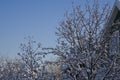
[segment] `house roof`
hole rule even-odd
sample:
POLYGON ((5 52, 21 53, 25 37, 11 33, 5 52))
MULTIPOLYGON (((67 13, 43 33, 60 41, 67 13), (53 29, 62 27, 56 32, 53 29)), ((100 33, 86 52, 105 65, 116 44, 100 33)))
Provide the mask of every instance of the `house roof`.
POLYGON ((114 4, 113 8, 108 21, 106 26, 109 26, 113 24, 114 20, 115 20, 117 15, 118 15, 118 13, 120 10, 120 0, 116 0, 114 4))
POLYGON ((103 35, 103 36, 105 39, 103 40, 106 40, 108 38, 109 41, 110 37, 109 39, 108 36, 112 34, 114 30, 112 31, 113 28, 112 27, 120 24, 120 23, 115 23, 115 21, 119 16, 120 18, 120 0, 116 0, 114 4, 111 12, 108 20, 105 26, 105 30, 104 28, 105 31, 103 35))
POLYGON ((116 0, 115 4, 116 4, 117 7, 120 11, 120 0, 116 0))

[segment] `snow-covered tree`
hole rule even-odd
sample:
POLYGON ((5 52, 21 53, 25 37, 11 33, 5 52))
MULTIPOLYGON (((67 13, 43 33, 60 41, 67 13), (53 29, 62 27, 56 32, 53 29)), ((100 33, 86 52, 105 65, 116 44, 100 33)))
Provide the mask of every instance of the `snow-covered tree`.
POLYGON ((41 51, 42 47, 41 49, 41 45, 39 42, 36 46, 36 41, 32 40, 32 37, 27 37, 26 40, 27 38, 28 42, 23 44, 23 42, 20 47, 21 51, 21 52, 17 54, 20 56, 20 57, 22 61, 25 65, 25 67, 26 71, 25 69, 26 74, 24 75, 26 75, 28 80, 34 80, 37 79, 35 80, 42 78, 42 69, 41 71, 42 67, 41 69, 43 63, 43 59, 42 61, 43 56, 43 52, 41 51))
POLYGON ((25 74, 25 66, 21 61, 21 60, 16 59, 12 60, 3 58, 1 61, 0 68, 0 80, 22 80, 20 79, 24 80, 28 78, 25 77, 26 72, 25 74))
MULTIPOLYGON (((119 55, 114 55, 114 58, 111 59, 109 56, 110 52, 109 42, 112 35, 106 35, 108 34, 106 28, 105 30, 105 25, 107 22, 109 18, 110 12, 110 7, 107 3, 103 4, 99 3, 99 0, 92 0, 90 1, 86 0, 86 3, 84 7, 82 6, 78 6, 73 9, 73 11, 65 16, 65 20, 61 22, 60 27, 57 28, 58 31, 56 33, 59 38, 58 39, 58 44, 56 48, 54 53, 56 53, 59 57, 60 55, 60 61, 62 64, 61 69, 63 72, 63 80, 111 80, 116 79, 114 80, 120 79, 119 75, 120 71, 119 70, 120 64, 119 64, 115 61, 119 61, 118 56, 119 55)), ((100 1, 104 1, 106 0, 102 0, 100 1)))

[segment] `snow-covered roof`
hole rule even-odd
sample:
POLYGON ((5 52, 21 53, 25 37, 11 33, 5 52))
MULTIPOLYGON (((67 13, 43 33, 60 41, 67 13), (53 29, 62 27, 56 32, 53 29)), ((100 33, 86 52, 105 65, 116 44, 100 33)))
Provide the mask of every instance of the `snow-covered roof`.
POLYGON ((120 10, 120 0, 116 0, 115 4, 118 9, 120 10))
POLYGON ((116 0, 112 9, 112 11, 110 15, 109 19, 106 26, 110 26, 114 21, 117 15, 120 10, 120 0, 116 0))

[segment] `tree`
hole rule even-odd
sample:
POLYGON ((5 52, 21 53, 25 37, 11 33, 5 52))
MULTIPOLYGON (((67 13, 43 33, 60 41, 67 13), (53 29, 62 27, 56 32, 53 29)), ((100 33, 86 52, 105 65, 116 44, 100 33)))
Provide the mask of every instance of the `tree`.
POLYGON ((21 52, 19 53, 18 54, 20 58, 20 59, 9 60, 9 59, 0 58, 0 80, 49 80, 53 79, 50 77, 52 76, 53 78, 52 73, 47 73, 49 72, 45 71, 47 69, 45 69, 47 64, 44 63, 43 58, 43 56, 44 58, 46 54, 43 54, 46 52, 42 52, 41 44, 40 43, 36 45, 36 41, 32 40, 32 37, 28 37, 24 39, 27 39, 27 43, 22 43, 20 46, 21 52))
POLYGON ((36 79, 37 80, 41 78, 42 78, 42 72, 41 67, 43 63, 43 59, 42 61, 43 56, 43 52, 41 51, 42 47, 41 49, 41 45, 39 42, 36 47, 36 44, 35 46, 36 41, 32 40, 32 37, 27 37, 29 38, 24 38, 28 40, 29 41, 25 44, 22 43, 20 47, 21 51, 22 52, 17 54, 21 57, 22 62, 25 64, 25 72, 26 74, 25 75, 28 80, 35 80, 36 79))
POLYGON ((116 63, 116 60, 118 56, 114 55, 114 57, 112 60, 109 56, 110 52, 109 51, 109 40, 112 35, 109 35, 105 36, 106 31, 105 28, 105 24, 106 24, 110 14, 110 7, 107 3, 100 5, 99 1, 97 0, 93 0, 92 4, 87 0, 85 5, 84 8, 80 6, 80 5, 74 8, 73 7, 73 11, 65 16, 65 20, 61 22, 60 27, 57 28, 57 32, 56 33, 59 38, 58 39, 58 45, 54 51, 54 53, 60 56, 60 62, 64 63, 63 64, 61 67, 61 69, 63 72, 63 79, 66 80, 80 80, 78 79, 85 80, 99 80, 97 79, 103 80, 107 80, 120 79, 119 75, 120 73, 119 69, 120 65, 120 64, 116 63))
POLYGON ((25 75, 25 66, 20 60, 16 59, 12 60, 3 58, 3 60, 1 57, 0 70, 0 80, 22 80, 20 79, 24 80, 26 78, 22 77, 25 75))
POLYGON ((55 61, 47 61, 45 62, 46 64, 46 69, 47 73, 49 73, 48 77, 49 77, 54 80, 61 80, 61 73, 62 75, 60 68, 61 64, 59 62, 55 61))

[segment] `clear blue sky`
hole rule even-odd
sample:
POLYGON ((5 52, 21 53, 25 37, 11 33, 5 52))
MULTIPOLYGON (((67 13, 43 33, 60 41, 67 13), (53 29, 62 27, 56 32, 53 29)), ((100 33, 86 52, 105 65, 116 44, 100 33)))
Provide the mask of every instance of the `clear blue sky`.
MULTIPOLYGON (((12 57, 16 56, 16 54, 20 51, 19 46, 20 43, 24 42, 24 37, 30 36, 34 36, 34 40, 38 41, 36 42, 41 42, 44 47, 54 47, 56 43, 56 37, 54 33, 55 33, 56 29, 59 25, 59 22, 64 18, 64 14, 68 9, 68 11, 71 10, 72 5, 72 1, 75 1, 75 3, 83 3, 84 0, 0 0, 0 56, 5 56, 12 57)), ((113 0, 110 2, 113 3, 113 0)))

